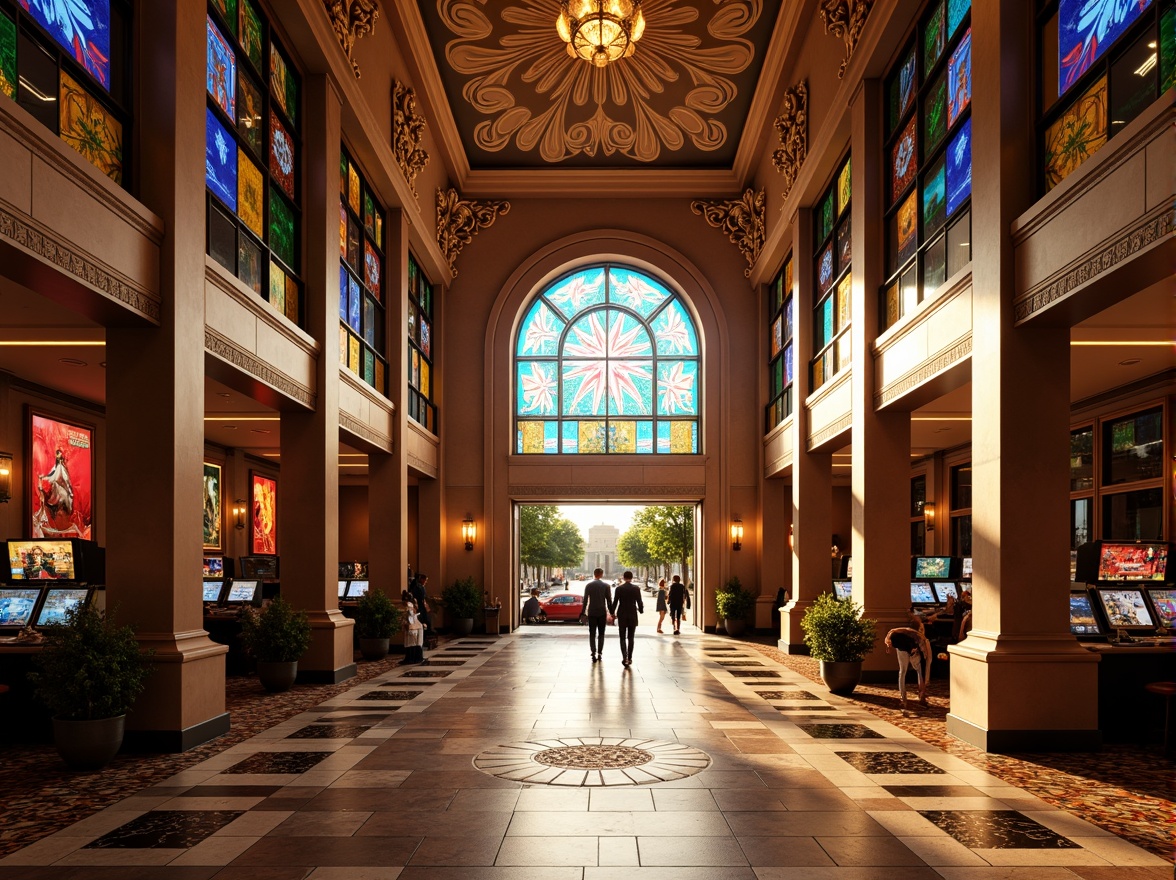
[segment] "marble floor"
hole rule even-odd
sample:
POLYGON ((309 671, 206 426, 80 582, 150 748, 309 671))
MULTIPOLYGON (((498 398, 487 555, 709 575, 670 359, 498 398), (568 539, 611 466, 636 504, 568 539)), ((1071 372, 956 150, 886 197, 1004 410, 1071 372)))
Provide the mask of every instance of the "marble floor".
POLYGON ((385 880, 417 878, 531 880, 736 880, 934 880, 1168 880, 1173 864, 919 739, 752 649, 726 639, 694 633, 676 637, 639 631, 632 668, 623 668, 613 631, 602 663, 590 663, 582 629, 568 627, 493 639, 473 637, 447 644, 423 666, 396 667, 115 803, 110 807, 0 859, 0 880, 385 880))

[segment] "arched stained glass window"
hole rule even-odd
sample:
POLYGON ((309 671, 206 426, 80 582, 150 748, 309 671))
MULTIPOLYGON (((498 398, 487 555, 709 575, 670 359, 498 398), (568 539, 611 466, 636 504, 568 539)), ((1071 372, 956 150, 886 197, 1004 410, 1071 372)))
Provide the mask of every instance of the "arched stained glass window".
POLYGON ((515 394, 516 452, 522 454, 694 454, 700 451, 699 431, 701 374, 698 336, 692 316, 683 299, 651 276, 628 267, 607 264, 580 269, 553 282, 526 306, 515 346, 515 394))

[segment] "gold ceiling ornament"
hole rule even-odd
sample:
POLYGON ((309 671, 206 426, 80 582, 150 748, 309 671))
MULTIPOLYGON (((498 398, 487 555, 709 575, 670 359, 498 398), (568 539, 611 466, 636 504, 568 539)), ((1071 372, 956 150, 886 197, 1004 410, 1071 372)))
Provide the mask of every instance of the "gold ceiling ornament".
POLYGON ((783 104, 783 113, 775 120, 774 125, 780 141, 780 147, 772 152, 772 160, 775 167, 784 176, 783 197, 787 197, 793 186, 807 154, 807 81, 803 80, 786 91, 783 104))
POLYGON ((352 59, 352 52, 356 40, 371 33, 380 14, 376 0, 323 0, 326 9, 337 37, 346 57, 352 66, 355 77, 359 79, 361 75, 358 63, 352 59))
POLYGON ((872 8, 874 0, 820 0, 819 12, 826 32, 842 38, 846 46, 846 56, 839 69, 838 75, 839 79, 843 78, 848 64, 852 56, 872 8))
POLYGON ((556 23, 557 33, 566 45, 568 54, 602 68, 612 62, 632 55, 645 30, 645 19, 641 9, 641 0, 562 0, 556 23))
POLYGON ((720 117, 739 94, 737 77, 755 61, 755 46, 748 37, 763 16, 764 0, 724 0, 705 24, 706 40, 689 30, 701 11, 678 0, 642 0, 642 15, 655 26, 644 33, 640 50, 624 63, 604 67, 570 62, 564 44, 542 36, 551 32, 553 3, 548 0, 515 0, 510 5, 493 3, 493 20, 478 0, 435 0, 443 26, 456 37, 445 44, 445 57, 453 72, 465 78, 460 92, 471 108, 488 119, 473 127, 473 144, 490 153, 502 152, 512 144, 523 153, 537 152, 543 161, 555 163, 579 156, 622 156, 644 163, 656 161, 663 149, 674 152, 690 143, 697 151, 712 152, 724 146, 729 132, 720 117))
POLYGON ((415 177, 422 171, 429 161, 429 154, 420 147, 425 127, 425 119, 417 111, 415 90, 393 78, 392 99, 392 145, 395 158, 415 197, 417 193, 415 186, 415 177))
POLYGON ((749 276, 766 240, 765 205, 765 191, 761 188, 758 193, 749 187, 740 200, 708 200, 698 199, 691 202, 692 212, 703 217, 710 226, 720 229, 726 233, 730 241, 736 244, 748 264, 744 272, 745 278, 749 276))
POLYGON ((456 260, 463 247, 471 242, 476 233, 491 226, 498 217, 509 212, 510 204, 506 201, 480 201, 461 198, 457 190, 451 187, 447 191, 439 186, 436 191, 436 228, 437 242, 445 257, 453 274, 457 275, 456 260))

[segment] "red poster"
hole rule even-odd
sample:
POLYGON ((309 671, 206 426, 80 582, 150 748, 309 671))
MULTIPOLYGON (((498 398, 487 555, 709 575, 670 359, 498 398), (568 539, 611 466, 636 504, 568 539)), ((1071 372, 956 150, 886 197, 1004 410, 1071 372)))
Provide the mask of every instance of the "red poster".
POLYGON ((252 553, 256 555, 267 555, 276 554, 276 481, 253 473, 252 481, 252 553))
POLYGON ((30 412, 30 484, 31 538, 92 538, 93 516, 93 428, 63 421, 44 415, 30 412))

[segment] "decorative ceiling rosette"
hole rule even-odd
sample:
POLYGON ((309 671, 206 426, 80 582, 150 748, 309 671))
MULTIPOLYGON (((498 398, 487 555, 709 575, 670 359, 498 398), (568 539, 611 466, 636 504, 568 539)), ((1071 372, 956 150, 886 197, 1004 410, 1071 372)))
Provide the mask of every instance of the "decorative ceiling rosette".
POLYGON ((456 260, 462 249, 471 242, 476 233, 492 225, 498 217, 509 212, 510 204, 506 201, 481 201, 461 198, 457 190, 451 187, 447 191, 439 186, 436 191, 436 234, 438 244, 444 255, 453 274, 457 275, 456 260))
POLYGON ((846 46, 846 56, 840 66, 838 74, 839 79, 843 78, 849 62, 854 52, 872 8, 874 0, 820 0, 819 12, 826 32, 843 39, 846 46))
POLYGON ((782 145, 772 153, 773 166, 784 176, 783 197, 787 198, 807 155, 807 81, 802 81, 786 92, 783 104, 783 112, 773 123, 782 145))
POLYGON ((650 163, 669 152, 674 162, 719 165, 732 161, 737 135, 747 110, 774 20, 763 8, 779 6, 772 0, 730 0, 690 4, 684 0, 644 0, 641 7, 647 25, 633 55, 599 68, 571 56, 554 28, 559 5, 551 0, 511 0, 500 4, 477 0, 440 0, 421 5, 439 61, 443 58, 442 77, 472 164, 496 167, 531 164, 537 158, 546 163, 585 167, 614 164, 650 163))
POLYGON ((347 59, 351 63, 355 77, 359 79, 361 75, 359 64, 351 57, 356 40, 371 33, 380 13, 375 0, 323 0, 326 9, 336 35, 347 59))
POLYGON ((726 233, 730 241, 737 245, 749 266, 744 271, 745 278, 749 276, 766 240, 765 203, 765 192, 762 188, 758 193, 749 188, 740 200, 695 200, 690 203, 692 212, 703 217, 709 225, 726 233))

